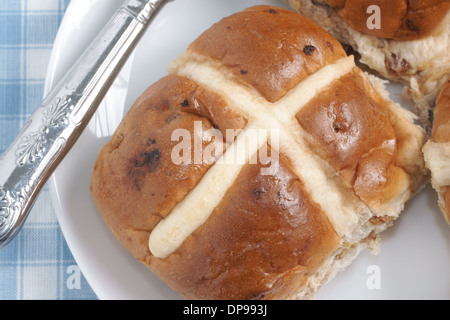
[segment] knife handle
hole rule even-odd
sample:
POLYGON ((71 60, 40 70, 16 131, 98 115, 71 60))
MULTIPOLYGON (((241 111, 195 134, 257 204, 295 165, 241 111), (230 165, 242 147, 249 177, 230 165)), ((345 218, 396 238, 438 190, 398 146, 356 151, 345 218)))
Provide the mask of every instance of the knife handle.
POLYGON ((165 0, 127 0, 117 11, 101 32, 67 74, 48 95, 27 122, 11 145, 0 159, 0 249, 5 247, 18 232, 26 219, 38 194, 54 170, 69 151, 84 130, 145 28, 154 13, 165 0))

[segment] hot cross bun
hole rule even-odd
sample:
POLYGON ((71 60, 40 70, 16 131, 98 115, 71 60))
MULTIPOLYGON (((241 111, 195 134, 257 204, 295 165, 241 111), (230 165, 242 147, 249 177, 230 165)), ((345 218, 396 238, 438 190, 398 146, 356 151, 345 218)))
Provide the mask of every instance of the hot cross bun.
POLYGON ((101 150, 92 173, 91 192, 99 212, 114 234, 136 258, 187 299, 292 299, 312 297, 320 287, 348 265, 364 248, 376 248, 380 233, 393 223, 402 211, 404 205, 423 185, 426 172, 421 151, 425 138, 425 131, 414 124, 415 116, 389 100, 382 83, 362 72, 336 39, 310 19, 293 11, 271 6, 255 6, 225 18, 200 35, 169 67, 169 74, 148 88, 131 108, 109 143, 101 150), (216 151, 211 158, 195 152, 208 149, 216 151))

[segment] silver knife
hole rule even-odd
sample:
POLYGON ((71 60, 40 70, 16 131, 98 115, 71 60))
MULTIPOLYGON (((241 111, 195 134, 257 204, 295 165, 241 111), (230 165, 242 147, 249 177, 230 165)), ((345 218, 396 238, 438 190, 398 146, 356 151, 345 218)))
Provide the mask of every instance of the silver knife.
POLYGON ((52 173, 77 140, 87 125, 129 55, 153 16, 164 0, 127 0, 116 12, 112 18, 68 73, 48 95, 27 122, 14 141, 0 159, 0 249, 5 247, 19 232, 38 194, 52 173))

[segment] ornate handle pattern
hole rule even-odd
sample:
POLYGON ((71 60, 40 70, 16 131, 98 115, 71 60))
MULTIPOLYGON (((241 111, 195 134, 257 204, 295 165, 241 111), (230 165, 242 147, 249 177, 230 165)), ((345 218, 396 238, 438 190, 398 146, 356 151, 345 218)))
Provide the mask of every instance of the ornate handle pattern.
POLYGON ((57 85, 27 122, 15 140, 0 159, 0 248, 5 247, 19 231, 29 212, 39 192, 51 174, 79 137, 91 118, 126 59, 148 23, 151 17, 164 0, 128 0, 121 7, 64 79, 57 85))

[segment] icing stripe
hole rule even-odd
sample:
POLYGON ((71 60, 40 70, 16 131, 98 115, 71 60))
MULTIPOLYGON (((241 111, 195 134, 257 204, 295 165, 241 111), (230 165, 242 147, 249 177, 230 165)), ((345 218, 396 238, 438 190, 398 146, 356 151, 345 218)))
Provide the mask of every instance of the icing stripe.
POLYGON ((267 102, 256 90, 238 82, 222 68, 208 58, 186 51, 168 67, 170 73, 186 77, 202 85, 210 90, 222 93, 230 102, 231 107, 248 119, 248 125, 233 143, 201 179, 199 183, 173 210, 170 214, 155 227, 149 238, 149 248, 153 255, 159 258, 164 258, 179 248, 186 238, 205 222, 237 178, 242 169, 258 151, 273 135, 275 129, 277 133, 279 151, 288 157, 300 179, 304 182, 314 201, 320 204, 336 231, 341 236, 355 224, 358 220, 352 203, 345 202, 335 185, 324 172, 325 163, 309 151, 301 140, 302 130, 295 118, 296 114, 313 98, 334 81, 352 71, 355 66, 353 57, 344 58, 331 65, 327 65, 301 82, 284 97, 274 103, 267 102), (330 205, 329 197, 334 197, 333 205, 330 205), (246 143, 251 138, 257 143, 246 143), (265 130, 266 134, 260 134, 265 130))

